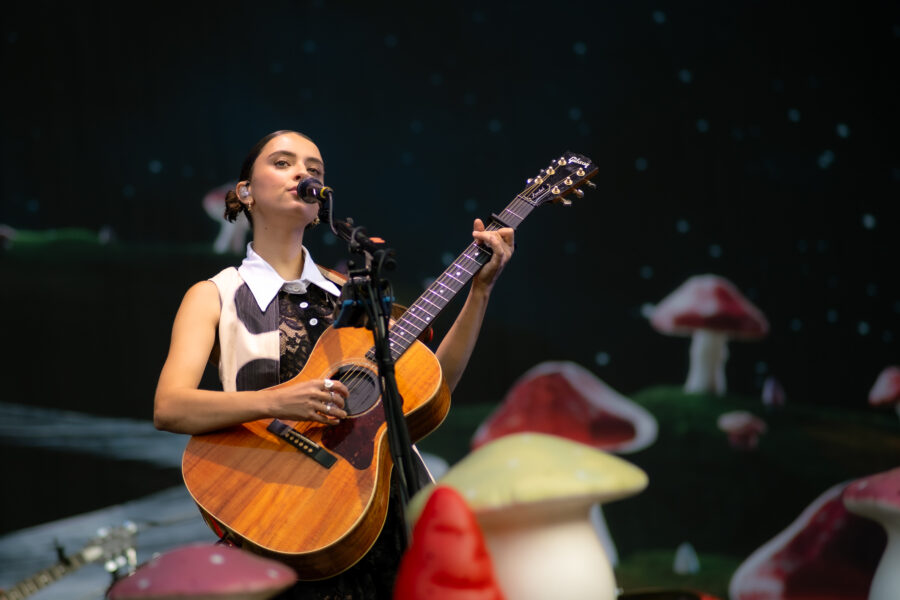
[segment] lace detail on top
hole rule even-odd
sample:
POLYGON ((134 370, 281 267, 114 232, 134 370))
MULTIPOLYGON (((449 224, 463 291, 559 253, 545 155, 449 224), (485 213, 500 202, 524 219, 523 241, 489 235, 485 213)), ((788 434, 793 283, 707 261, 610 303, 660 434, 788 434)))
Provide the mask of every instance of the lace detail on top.
POLYGON ((295 377, 306 363, 315 344, 326 328, 330 326, 336 317, 337 299, 316 286, 311 285, 305 294, 293 294, 281 290, 278 294, 280 316, 279 323, 280 363, 279 381, 283 382, 295 377))

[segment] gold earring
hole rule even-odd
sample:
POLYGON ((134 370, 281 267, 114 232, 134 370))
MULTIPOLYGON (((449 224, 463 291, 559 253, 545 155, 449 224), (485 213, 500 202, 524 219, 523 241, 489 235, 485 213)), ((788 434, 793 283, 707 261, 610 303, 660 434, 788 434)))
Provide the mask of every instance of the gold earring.
POLYGON ((248 213, 252 212, 253 204, 254 204, 253 202, 249 202, 245 205, 248 213))

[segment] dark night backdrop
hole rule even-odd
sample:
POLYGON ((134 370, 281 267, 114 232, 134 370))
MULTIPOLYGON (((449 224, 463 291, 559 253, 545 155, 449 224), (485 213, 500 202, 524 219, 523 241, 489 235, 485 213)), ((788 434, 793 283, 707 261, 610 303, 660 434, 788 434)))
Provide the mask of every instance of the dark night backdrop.
MULTIPOLYGON (((900 184, 897 99, 900 4, 885 1, 856 3, 712 2, 419 3, 289 2, 277 0, 243 7, 191 2, 111 8, 101 3, 15 3, 5 8, 2 29, 3 108, 0 222, 23 232, 80 228, 113 236, 94 253, 23 256, 14 243, 0 257, 4 279, 2 325, 8 358, 1 362, 6 401, 147 419, 174 312, 188 285, 239 259, 207 252, 220 227, 204 213, 200 201, 209 190, 235 178, 248 147, 270 130, 290 127, 309 134, 323 151, 339 217, 352 217, 397 248, 397 300, 406 304, 469 243, 470 220, 501 210, 536 172, 565 150, 584 153, 598 164, 597 189, 571 207, 547 206, 535 211, 517 232, 518 249, 496 290, 473 363, 453 399, 458 403, 498 401, 518 375, 542 360, 574 359, 625 395, 655 384, 678 384, 686 376, 688 341, 653 332, 642 312, 693 274, 716 273, 731 279, 771 320, 771 336, 759 343, 733 343, 727 371, 731 390, 756 396, 766 375, 780 379, 791 402, 836 405, 865 411, 868 391, 882 367, 900 363, 900 297, 897 201, 900 184)), ((319 262, 331 265, 348 256, 344 247, 319 228, 305 240, 319 262)))

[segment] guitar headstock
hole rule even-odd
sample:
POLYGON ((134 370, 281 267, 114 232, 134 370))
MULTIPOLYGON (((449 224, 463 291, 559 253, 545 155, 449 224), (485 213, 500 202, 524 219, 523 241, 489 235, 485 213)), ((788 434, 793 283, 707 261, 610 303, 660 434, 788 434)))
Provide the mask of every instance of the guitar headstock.
POLYGON ((571 193, 580 198, 584 196, 584 192, 580 188, 584 186, 592 188, 597 187, 589 180, 597 173, 598 169, 588 157, 571 152, 567 152, 551 162, 549 166, 541 170, 535 177, 528 180, 528 187, 518 195, 536 206, 550 202, 560 202, 565 205, 569 205, 573 202, 565 196, 571 193))
POLYGON ((85 564, 95 562, 102 561, 106 570, 111 574, 124 567, 133 569, 136 564, 135 539, 137 532, 137 526, 133 523, 128 521, 119 527, 103 528, 98 531, 96 536, 92 539, 79 551, 78 556, 85 564))

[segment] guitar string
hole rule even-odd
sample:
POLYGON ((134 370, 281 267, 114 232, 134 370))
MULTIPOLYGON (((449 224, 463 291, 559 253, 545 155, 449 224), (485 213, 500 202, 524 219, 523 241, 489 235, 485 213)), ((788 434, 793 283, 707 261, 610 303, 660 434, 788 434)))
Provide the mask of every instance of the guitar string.
MULTIPOLYGON (((347 386, 350 393, 358 390, 369 379, 366 375, 367 371, 363 369, 352 369, 344 373, 339 380, 347 386)), ((470 271, 465 267, 480 266, 477 261, 467 254, 471 249, 484 250, 473 243, 472 245, 463 252, 457 260, 451 263, 467 272, 471 277, 478 270, 470 271), (466 259, 468 263, 461 264, 466 259)), ((419 300, 424 300, 441 310, 444 308, 430 301, 425 297, 429 291, 447 302, 450 301, 433 290, 436 284, 453 289, 440 282, 441 277, 447 276, 458 282, 460 281, 446 273, 450 270, 449 266, 427 289, 426 292, 409 308, 411 309, 419 303, 419 300)), ((408 309, 389 331, 389 345, 393 354, 393 347, 394 341, 390 336, 398 330, 414 336, 412 340, 403 339, 408 345, 404 348, 403 352, 414 342, 417 336, 405 329, 401 324, 410 312, 408 309)), ((501 227, 491 222, 485 231, 495 231, 501 227)), ((521 193, 510 205, 510 206, 517 201, 522 202, 521 193)), ((503 211, 518 215, 508 207, 503 211)), ((422 319, 425 323, 429 323, 413 313, 412 318, 422 319)), ((426 313, 433 317, 430 311, 425 310, 426 313)), ((397 333, 396 337, 403 337, 401 333, 397 333)), ((367 354, 373 350, 371 348, 367 354)), ((456 289, 454 296, 458 291, 456 289)))
MULTIPOLYGON (((367 375, 367 370, 356 368, 352 368, 341 375, 338 380, 345 384, 348 388, 349 394, 358 391, 370 379, 367 375)), ((470 273, 465 267, 471 267, 478 264, 476 260, 471 257, 466 253, 473 247, 483 250, 475 244, 471 244, 450 266, 456 265, 464 270, 472 276, 474 276, 474 272, 470 273), (470 262, 458 264, 466 260, 470 262)), ((531 206, 531 203, 521 197, 523 193, 527 193, 536 187, 541 184, 535 183, 518 195, 503 212, 508 212, 515 215, 521 220, 522 218, 516 211, 511 209, 510 207, 518 209, 524 204, 531 206)), ((425 298, 429 291, 447 302, 450 302, 432 289, 437 284, 445 285, 440 283, 440 279, 446 275, 450 268, 449 266, 426 290, 419 299, 410 308, 414 307, 422 300, 429 301, 425 298)), ((389 350, 393 353, 393 340, 391 336, 402 322, 409 312, 408 309, 388 332, 389 340, 389 350)), ((498 224, 492 223, 487 226, 485 231, 495 231, 501 228, 498 224)), ((403 353, 414 342, 417 337, 416 335, 412 341, 403 340, 409 344, 404 348, 403 353)), ((429 310, 425 310, 426 314, 434 317, 429 310)), ((441 311, 443 306, 434 305, 441 311)), ((400 331, 406 331, 401 325, 400 331)), ((403 337, 398 332, 397 337, 403 337)), ((416 314, 412 316, 419 318, 416 314)), ((430 320, 425 322, 429 324, 430 320)), ((454 294, 458 293, 458 289, 454 294)), ((368 355, 371 350, 366 353, 368 355)), ((451 275, 450 277, 455 280, 451 275)))
MULTIPOLYGON (((409 312, 408 309, 388 331, 388 340, 389 350, 393 355, 395 346, 402 345, 395 342, 396 338, 400 338, 406 343, 406 347, 398 354, 397 358, 418 338, 414 333, 405 329, 403 325, 404 321, 409 322, 410 318, 405 318, 409 312), (413 336, 411 340, 405 338, 404 333, 408 336, 413 336)), ((353 368, 342 374, 339 380, 347 386, 350 393, 357 391, 369 380, 366 369, 353 368)), ((429 291, 437 297, 446 300, 432 288, 439 283, 440 277, 428 287, 426 291, 410 308, 416 307, 422 299, 440 310, 444 308, 425 298, 429 291)), ((453 264, 464 270, 471 275, 475 273, 465 267, 471 268, 472 264, 461 265, 464 259, 458 258, 453 264)), ((466 254, 471 249, 467 249, 462 255, 471 263, 476 264, 478 263, 466 254)), ((428 321, 413 314, 412 317, 423 321, 427 325, 428 321)), ((434 315, 427 309, 422 309, 433 318, 434 315)), ((498 229, 493 225, 486 230, 492 231, 498 229)), ((370 348, 366 355, 370 354, 374 348, 370 348)))
MULTIPOLYGON (((367 370, 357 368, 353 368, 342 374, 339 380, 347 386, 350 394, 358 390, 364 383, 368 381, 367 370)), ((536 205, 522 195, 532 191, 545 182, 536 182, 515 196, 513 201, 501 212, 508 212, 514 215, 521 221, 525 218, 513 209, 520 209, 525 205, 529 206, 533 209, 536 205)), ((425 293, 419 299, 427 302, 442 310, 444 306, 439 306, 427 300, 426 296, 428 291, 430 291, 447 302, 451 301, 438 294, 432 289, 436 284, 453 289, 445 285, 440 281, 442 277, 447 276, 458 282, 456 278, 448 274, 449 266, 427 289, 425 293)), ((411 333, 401 326, 407 314, 411 314, 411 318, 416 318, 428 324, 429 320, 424 320, 407 310, 389 331, 389 349, 393 352, 393 347, 394 341, 390 336, 398 330, 411 334, 411 333)), ((466 249, 456 261, 452 263, 467 272, 470 276, 474 276, 477 269, 473 272, 470 272, 464 267, 476 265, 480 268, 477 261, 467 254, 469 248, 466 249), (466 260, 470 261, 464 265, 459 263, 466 260)), ((486 229, 486 231, 496 231, 501 226, 491 223, 486 229)), ((415 336, 412 341, 404 339, 408 346, 399 354, 401 355, 414 342, 417 336, 415 336)), ((409 309, 415 308, 419 301, 417 300, 409 309)), ((431 315, 431 311, 425 310, 426 314, 432 317, 437 315, 431 315)), ((479 248, 476 243, 471 246, 476 248, 476 253, 479 248)), ((403 337, 401 333, 397 333, 397 337, 403 337)), ((460 290, 454 290, 454 297, 456 293, 460 290)), ((371 352, 371 348, 367 355, 371 352)))
MULTIPOLYGON (((364 383, 368 381, 367 370, 356 368, 352 368, 344 373, 338 380, 345 384, 348 388, 348 396, 354 392, 359 390, 364 383)), ((522 195, 532 192, 538 186, 544 185, 544 181, 538 182, 536 181, 517 195, 509 205, 501 212, 508 212, 516 216, 520 220, 525 219, 512 208, 518 209, 524 205, 530 206, 533 209, 536 205, 522 195)), ((429 291, 435 295, 433 288, 437 283, 443 285, 440 281, 441 277, 448 276, 455 280, 453 277, 448 275, 449 267, 426 289, 426 292, 409 308, 413 309, 420 300, 424 300, 437 307, 441 311, 444 306, 439 306, 427 300, 426 296, 429 291)), ((394 341, 391 337, 395 330, 406 331, 402 326, 399 326, 410 311, 408 309, 388 332, 389 339, 388 340, 389 349, 393 354, 393 345, 394 341)), ((475 260, 467 254, 469 248, 466 249, 455 262, 450 264, 460 267, 472 276, 475 274, 470 272, 458 263, 464 258, 471 263, 478 264, 475 260)), ((492 223, 487 226, 485 231, 496 231, 501 226, 492 223)), ((407 346, 398 357, 416 340, 415 336, 412 341, 406 340, 407 346)), ((432 317, 437 315, 431 315, 429 310, 424 311, 432 317)), ((368 355, 373 350, 371 349, 365 354, 368 355)), ((397 337, 403 337, 398 332, 397 337)), ((437 296, 443 298, 438 292, 437 296)), ((477 247, 477 243, 471 245, 477 247)), ((420 318, 416 315, 412 316, 416 318, 420 318)), ((465 266, 472 266, 470 263, 465 266)), ((454 294, 458 293, 458 289, 454 294)))

